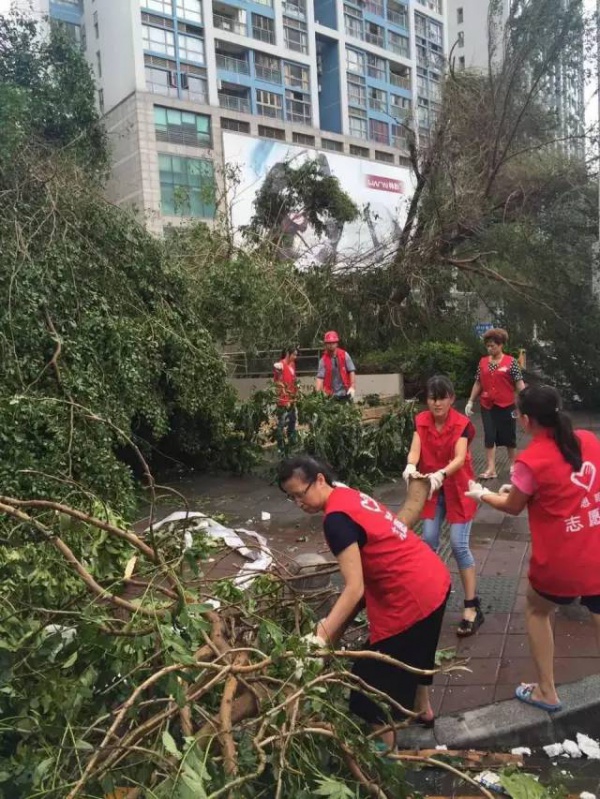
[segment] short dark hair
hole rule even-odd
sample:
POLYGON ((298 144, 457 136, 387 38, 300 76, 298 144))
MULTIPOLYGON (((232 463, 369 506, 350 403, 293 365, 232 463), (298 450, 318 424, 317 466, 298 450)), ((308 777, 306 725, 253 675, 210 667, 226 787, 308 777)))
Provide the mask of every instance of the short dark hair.
POLYGON ((314 482, 317 478, 319 474, 322 474, 328 484, 332 486, 336 478, 333 471, 329 465, 307 455, 301 455, 283 460, 279 465, 277 471, 277 483, 280 489, 289 479, 295 476, 301 476, 308 482, 314 482))
POLYGON ((289 346, 285 348, 282 351, 280 358, 283 359, 295 353, 297 354, 298 352, 298 347, 296 346, 289 346))
POLYGON ((436 400, 455 396, 455 391, 452 383, 449 378, 443 375, 436 375, 427 380, 426 391, 426 398, 436 400))
POLYGON ((509 337, 507 331, 501 328, 493 328, 484 333, 483 340, 485 344, 491 341, 497 344, 502 345, 506 345, 508 341, 509 337))

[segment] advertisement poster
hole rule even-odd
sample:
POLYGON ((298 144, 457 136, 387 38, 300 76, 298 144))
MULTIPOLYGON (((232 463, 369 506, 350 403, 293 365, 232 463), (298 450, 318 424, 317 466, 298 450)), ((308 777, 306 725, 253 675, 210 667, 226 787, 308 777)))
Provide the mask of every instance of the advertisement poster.
POLYGON ((398 166, 351 157, 334 152, 313 149, 271 140, 259 139, 223 131, 224 161, 237 171, 239 184, 232 189, 229 198, 233 227, 238 229, 250 222, 254 211, 254 199, 268 175, 272 179, 282 163, 300 164, 308 160, 317 160, 324 171, 338 178, 342 189, 349 194, 359 209, 359 217, 353 222, 342 224, 331 222, 320 238, 301 215, 283 220, 282 231, 285 235, 286 257, 293 259, 298 267, 305 268, 332 260, 340 266, 357 268, 383 262, 393 253, 395 243, 405 221, 409 204, 414 190, 413 177, 410 170, 398 166))

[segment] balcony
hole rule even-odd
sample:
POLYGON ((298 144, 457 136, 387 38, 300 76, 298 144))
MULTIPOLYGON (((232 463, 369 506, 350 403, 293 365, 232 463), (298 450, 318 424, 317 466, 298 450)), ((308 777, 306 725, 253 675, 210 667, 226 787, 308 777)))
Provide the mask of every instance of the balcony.
POLYGON ((369 13, 384 17, 384 8, 383 3, 376 2, 376 0, 367 0, 364 6, 364 10, 369 13))
POLYGON ((250 102, 248 98, 227 94, 222 92, 218 92, 219 106, 223 108, 241 113, 250 113, 250 102))
POLYGON ((282 82, 282 73, 280 69, 263 66, 259 64, 255 64, 255 75, 257 79, 268 82, 280 85, 282 82))
POLYGON ((296 17, 302 19, 306 18, 306 8, 304 0, 294 2, 293 0, 283 0, 283 15, 290 17, 296 17))
POLYGON ((401 27, 408 29, 408 19, 407 14, 403 12, 399 12, 392 10, 388 8, 387 15, 388 21, 401 27))
POLYGON ((252 37, 255 39, 265 43, 271 44, 275 44, 276 41, 275 36, 275 32, 264 28, 252 26, 252 37))
POLYGON ((216 64, 218 69, 226 70, 226 71, 249 75, 250 73, 250 67, 247 60, 216 54, 216 64))
POLYGON ((404 89, 410 92, 411 88, 411 83, 410 76, 402 76, 396 73, 390 72, 389 82, 393 85, 404 89))
POLYGON ((404 151, 408 150, 408 137, 405 135, 392 135, 391 142, 393 146, 404 151))
POLYGON ((283 113, 282 108, 269 105, 265 105, 257 102, 257 107, 256 111, 258 115, 265 117, 276 119, 283 119, 283 113))
POLYGON ((408 59, 410 57, 409 46, 407 45, 394 42, 388 39, 388 44, 387 49, 396 54, 408 59))
POLYGON ((377 34, 366 32, 364 38, 366 42, 379 47, 384 47, 384 36, 381 34, 377 34))
POLYGON ((369 140, 388 145, 389 143, 389 135, 385 133, 376 131, 370 131, 369 136, 369 140))
POLYGON ((287 113, 287 121, 311 126, 311 115, 309 111, 302 113, 293 112, 288 110, 287 113))
POLYGON ((369 97, 369 109, 377 111, 387 113, 387 104, 386 100, 369 97))
POLYGON ((232 33, 244 36, 247 36, 247 29, 246 24, 239 21, 233 18, 217 14, 213 14, 213 23, 215 28, 232 33))

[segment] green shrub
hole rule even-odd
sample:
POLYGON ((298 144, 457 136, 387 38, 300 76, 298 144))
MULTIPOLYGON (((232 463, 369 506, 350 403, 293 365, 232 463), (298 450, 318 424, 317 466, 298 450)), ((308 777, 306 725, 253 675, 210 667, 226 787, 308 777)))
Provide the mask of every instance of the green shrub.
POLYGON ((427 380, 434 375, 445 375, 452 381, 457 397, 467 397, 474 380, 478 361, 483 352, 473 344, 472 346, 462 343, 431 341, 426 341, 416 347, 403 362, 402 367, 406 386, 410 386, 415 395, 424 397, 427 380))

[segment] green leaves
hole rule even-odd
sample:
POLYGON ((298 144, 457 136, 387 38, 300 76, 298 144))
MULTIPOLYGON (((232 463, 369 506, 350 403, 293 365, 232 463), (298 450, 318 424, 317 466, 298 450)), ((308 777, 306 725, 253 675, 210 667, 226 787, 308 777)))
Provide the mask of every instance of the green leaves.
POLYGON ((532 775, 518 772, 505 772, 500 774, 500 781, 503 787, 512 799, 549 799, 550 795, 549 791, 540 784, 532 775))
POLYGON ((328 797, 328 799, 352 799, 357 796, 356 792, 351 790, 347 785, 332 778, 326 778, 318 781, 318 787, 312 791, 315 796, 328 797))

